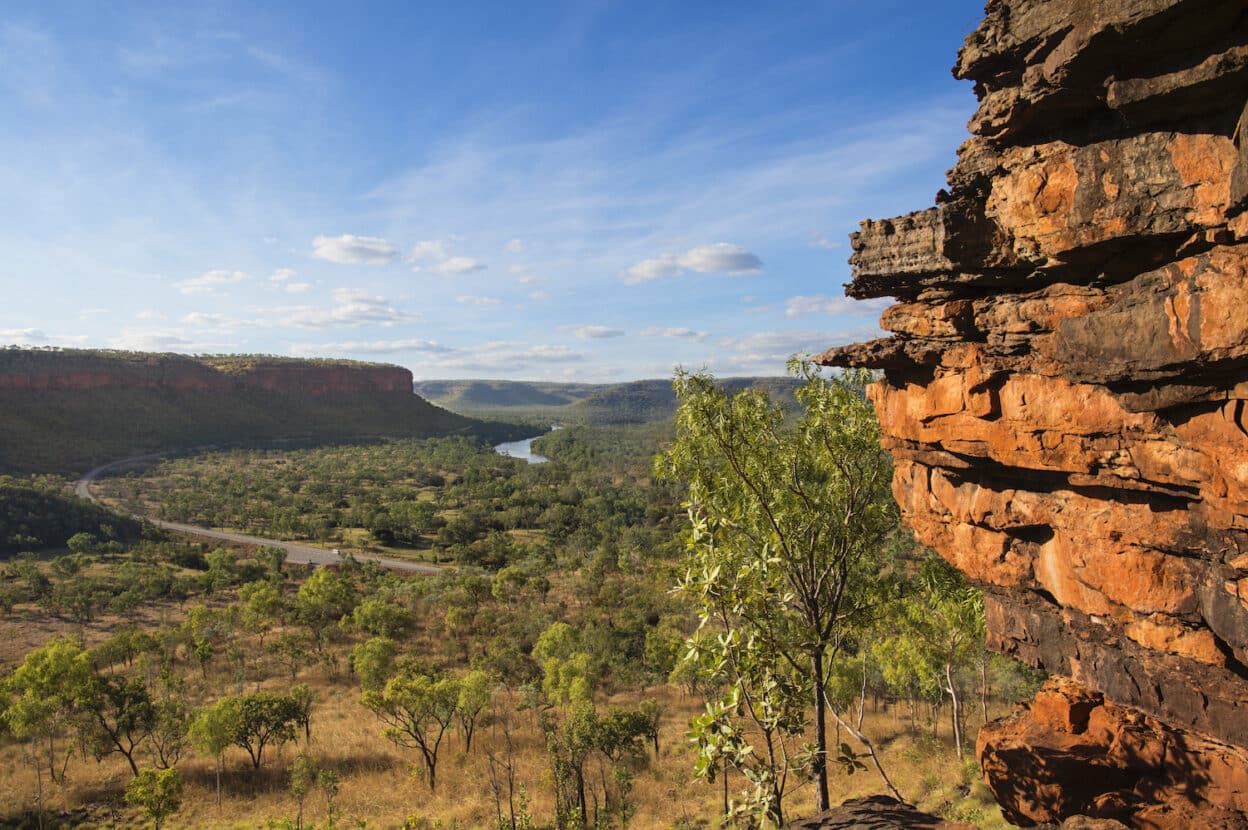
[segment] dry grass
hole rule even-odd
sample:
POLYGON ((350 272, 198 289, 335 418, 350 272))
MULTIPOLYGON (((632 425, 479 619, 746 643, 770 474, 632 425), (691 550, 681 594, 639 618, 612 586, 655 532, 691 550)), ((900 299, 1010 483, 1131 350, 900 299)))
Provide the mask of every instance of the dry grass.
MULTIPOLYGON (((337 804, 346 821, 338 826, 398 827, 493 828, 495 805, 489 785, 487 752, 503 753, 499 727, 481 727, 468 755, 458 734, 449 735, 439 759, 437 793, 430 793, 416 752, 396 747, 382 737, 378 722, 358 701, 358 691, 345 677, 333 681, 318 670, 301 675, 317 692, 312 739, 306 750, 322 767, 336 771, 341 786, 337 804)), ((227 751, 220 808, 216 804, 213 760, 193 755, 178 764, 184 779, 183 809, 165 826, 181 828, 263 828, 267 819, 294 818, 298 805, 287 789, 287 769, 294 756, 305 749, 302 741, 271 750, 261 771, 254 771, 242 750, 227 751)), ((691 779, 692 749, 684 733, 689 719, 700 710, 700 703, 670 685, 647 691, 664 709, 659 756, 635 773, 633 797, 639 808, 630 828, 717 827, 720 813, 721 786, 691 779)), ((946 734, 938 743, 905 735, 897 712, 869 712, 865 723, 882 745, 885 764, 902 792, 925 809, 948 812, 951 808, 987 827, 1005 827, 997 811, 969 792, 946 734)), ((122 805, 121 795, 131 775, 123 759, 114 755, 103 762, 74 760, 67 786, 47 788, 47 806, 54 814, 85 809, 75 815, 89 826, 132 826, 139 818, 122 805)), ((539 823, 551 821, 553 808, 548 760, 534 714, 511 710, 517 782, 527 789, 531 814, 539 823)), ((0 826, 32 810, 36 781, 20 745, 0 745, 0 826)), ((839 770, 832 772, 832 801, 884 791, 873 770, 849 776, 839 770)), ((813 788, 804 784, 794 790, 787 807, 792 817, 813 813, 813 788)), ((320 791, 309 794, 304 807, 305 820, 323 824, 327 803, 320 791)), ((639 695, 629 692, 604 701, 616 705, 635 705, 639 695)), ((265 688, 284 689, 284 681, 276 677, 264 682, 265 688)), ((745 784, 736 774, 730 781, 734 791, 745 784)))

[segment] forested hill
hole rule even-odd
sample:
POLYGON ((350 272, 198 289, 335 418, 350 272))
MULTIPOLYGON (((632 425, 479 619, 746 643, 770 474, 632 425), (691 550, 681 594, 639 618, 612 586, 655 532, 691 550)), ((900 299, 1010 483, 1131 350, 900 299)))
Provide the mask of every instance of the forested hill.
POLYGON ((411 372, 399 366, 342 361, 310 360, 244 355, 191 357, 183 355, 129 352, 0 348, 0 473, 79 473, 102 463, 138 454, 218 444, 257 444, 279 439, 313 442, 367 436, 417 437, 451 433, 477 433, 487 438, 522 437, 523 430, 510 425, 488 424, 440 409, 412 393, 411 372))
MULTIPOLYGON (((566 423, 616 424, 635 424, 665 421, 675 415, 676 401, 671 379, 648 379, 614 384, 588 384, 490 380, 436 380, 415 382, 415 392, 437 405, 462 414, 475 416, 536 418, 566 423)), ((789 377, 741 377, 718 380, 720 385, 733 392, 755 387, 765 387, 776 399, 789 400, 799 383, 789 377)))

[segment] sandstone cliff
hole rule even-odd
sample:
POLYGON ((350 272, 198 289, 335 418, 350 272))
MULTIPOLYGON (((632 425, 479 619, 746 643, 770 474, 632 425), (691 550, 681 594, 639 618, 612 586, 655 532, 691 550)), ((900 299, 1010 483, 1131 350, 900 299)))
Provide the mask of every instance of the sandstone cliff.
POLYGON ((36 349, 0 349, 0 473, 64 472, 78 474, 95 465, 143 453, 217 444, 260 444, 280 439, 313 442, 370 436, 423 436, 453 432, 473 432, 490 437, 513 437, 514 427, 478 422, 435 407, 412 393, 412 373, 402 367, 341 361, 301 360, 263 356, 188 357, 183 355, 36 349))
POLYGON ((893 220, 867 221, 853 238, 851 297, 896 297, 881 319, 891 338, 825 352, 819 362, 884 370, 871 393, 896 462, 894 492, 915 534, 986 588, 991 645, 1076 682, 1047 690, 1029 715, 987 728, 980 738, 981 761, 1008 815, 1020 821, 1051 821, 1076 812, 1123 819, 1138 826, 1238 826, 1248 810, 1248 421, 1248 6, 1241 0, 989 0, 985 21, 967 40, 953 72, 974 82, 980 105, 937 206, 893 220), (1095 713, 1062 732, 1042 714, 1058 698, 1095 713))
POLYGON ((64 350, 32 350, 11 348, 0 350, 0 390, 84 390, 106 388, 157 389, 210 392, 232 392, 251 388, 274 393, 315 395, 399 392, 411 395, 413 384, 411 371, 398 366, 340 361, 298 360, 268 356, 247 356, 193 357, 175 354, 64 350))

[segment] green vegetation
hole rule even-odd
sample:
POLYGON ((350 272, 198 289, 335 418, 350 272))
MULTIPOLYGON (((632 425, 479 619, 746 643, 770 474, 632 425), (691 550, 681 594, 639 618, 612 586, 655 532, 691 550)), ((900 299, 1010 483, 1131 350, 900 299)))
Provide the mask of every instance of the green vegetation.
POLYGON ((123 352, 0 348, 0 374, 30 382, 29 388, 0 385, 0 427, 6 438, 0 445, 0 473, 81 473, 95 466, 142 454, 237 444, 243 435, 248 445, 303 445, 370 436, 424 436, 453 433, 472 434, 494 442, 533 435, 533 429, 471 419, 437 408, 417 396, 399 393, 290 394, 268 391, 258 385, 238 384, 221 388, 196 385, 221 381, 221 375, 246 375, 262 368, 283 369, 310 367, 360 369, 376 365, 337 361, 306 361, 264 356, 190 356, 123 352), (49 378, 77 378, 83 388, 48 388, 49 378), (185 375, 187 384, 158 385, 161 378, 185 375), (92 385, 92 377, 108 377, 123 385, 92 385))
MULTIPOLYGON (((728 677, 724 695, 710 703, 707 716, 697 721, 694 733, 701 750, 699 773, 706 775, 730 762, 756 785, 746 808, 784 825, 783 796, 794 757, 815 785, 816 809, 828 809, 828 716, 839 717, 827 694, 836 661, 892 598, 890 567, 883 542, 897 527, 897 510, 889 492, 891 460, 879 445, 878 424, 861 391, 863 376, 828 382, 810 364, 801 364, 805 385, 797 392, 804 414, 795 422, 786 422, 785 412, 760 391, 747 391, 730 398, 705 375, 678 374, 675 385, 681 401, 674 447, 656 462, 656 471, 689 483, 690 550, 680 588, 697 603, 702 624, 692 644, 697 665, 711 665, 728 677), (813 742, 803 754, 786 750, 785 741, 804 738, 813 726, 813 742), (761 742, 746 737, 751 730, 761 734, 761 742)), ((883 780, 895 796, 901 797, 885 775, 883 780)))
POLYGON ((978 644, 983 609, 956 574, 908 541, 879 490, 889 470, 858 392, 811 378, 799 391, 801 418, 757 390, 730 397, 705 378, 683 377, 679 424, 571 426, 534 442, 550 463, 529 466, 463 436, 398 440, 287 450, 236 450, 166 461, 101 483, 108 496, 154 515, 406 553, 454 564, 436 577, 391 573, 346 555, 338 566, 314 569, 290 566, 277 548, 216 548, 150 532, 109 543, 69 521, 58 526, 49 550, 28 551, 0 565, 4 611, 18 636, 0 646, 0 762, 11 782, 0 796, 0 823, 34 825, 52 809, 87 826, 118 821, 105 812, 131 809, 124 822, 203 827, 393 826, 402 815, 406 827, 655 828, 767 813, 794 816, 814 811, 819 764, 831 799, 863 794, 872 752, 902 795, 947 815, 989 817, 993 809, 955 759, 961 730, 1025 691, 1032 678, 1011 663, 989 659, 978 644), (802 593, 804 558, 835 571, 839 593, 802 593), (651 481, 653 457, 666 447, 665 481, 651 481), (846 527, 829 518, 851 506, 863 519, 846 527), (792 771, 763 760, 769 742, 792 771), (743 460, 748 476, 733 478, 731 459, 743 460), (847 477, 845 465, 870 473, 870 480, 847 477), (696 521, 685 533, 684 500, 696 521), (819 711, 830 717, 820 743, 819 711))
POLYGON ((623 438, 616 429, 604 432, 580 428, 552 432, 539 445, 559 463, 535 465, 500 455, 487 446, 463 437, 394 441, 283 452, 238 450, 158 463, 141 476, 101 480, 101 492, 137 512, 172 521, 233 528, 267 537, 302 539, 496 569, 538 553, 544 545, 574 542, 591 547, 610 537, 636 545, 662 547, 659 520, 675 513, 675 502, 667 489, 643 486, 645 461, 657 448, 658 433, 646 429, 623 438))
POLYGON ((140 531, 139 522, 67 495, 64 481, 54 477, 40 477, 24 480, 0 475, 0 553, 64 546, 70 547, 71 553, 81 553, 116 541, 137 539, 140 531))

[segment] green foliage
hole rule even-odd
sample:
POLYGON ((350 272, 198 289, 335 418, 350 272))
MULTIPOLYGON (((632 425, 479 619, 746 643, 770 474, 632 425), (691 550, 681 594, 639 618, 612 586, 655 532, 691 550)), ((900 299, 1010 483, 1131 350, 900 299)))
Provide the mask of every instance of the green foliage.
POLYGON ((154 828, 159 829, 166 818, 176 813, 181 808, 182 786, 181 776, 177 769, 173 767, 159 771, 147 769, 140 771, 126 788, 125 797, 126 803, 141 808, 146 816, 152 820, 154 828))
POLYGON ((414 627, 415 621, 410 611, 392 602, 383 599, 369 598, 362 601, 353 611, 353 624, 362 631, 375 637, 396 638, 403 637, 414 627))
POLYGON ((3 713, 5 724, 15 737, 29 742, 35 767, 44 764, 54 782, 63 783, 72 747, 66 752, 58 752, 55 739, 65 726, 80 720, 84 715, 84 705, 90 701, 95 680, 88 653, 77 640, 58 638, 27 654, 24 660, 4 682, 4 691, 12 698, 3 713))
POLYGON ((234 698, 237 714, 231 742, 248 752, 254 768, 258 769, 262 764, 264 751, 267 746, 281 744, 294 739, 295 727, 301 724, 304 718, 304 709, 297 700, 288 695, 281 695, 269 692, 260 692, 234 698))
POLYGON ((399 746, 419 749, 424 759, 427 778, 431 790, 436 789, 436 769, 440 747, 456 713, 460 694, 460 681, 448 675, 411 672, 392 678, 381 691, 366 691, 360 701, 384 723, 383 735, 399 746))
POLYGON ((805 757, 816 784, 817 807, 827 808, 826 698, 829 663, 890 591, 882 543, 897 525, 896 507, 888 490, 892 463, 879 446, 879 426, 860 389, 867 378, 858 374, 827 381, 807 362, 790 367, 804 382, 795 395, 803 409, 795 421, 763 391, 749 390, 730 397, 708 375, 678 373, 673 384, 681 404, 677 417, 677 436, 671 450, 656 461, 655 473, 687 484, 690 525, 686 566, 678 588, 697 603, 702 622, 690 644, 689 659, 730 680, 727 695, 711 704, 694 726, 701 756, 698 773, 707 777, 724 762, 734 765, 755 786, 749 800, 750 810, 782 824, 784 795, 792 758, 805 757), (787 746, 803 735, 808 715, 815 719, 815 745, 803 754, 787 746), (761 740, 747 741, 738 720, 743 715, 760 732, 761 740))
MULTIPOLYGON (((75 553, 90 552, 98 542, 98 537, 104 535, 101 527, 109 527, 109 535, 133 541, 139 537, 140 527, 136 520, 122 516, 104 507, 66 495, 64 482, 50 477, 40 477, 24 480, 0 475, 0 553, 65 546, 75 553)), ((6 434, 5 445, 15 438, 6 434)))
POLYGON ((398 646, 394 640, 384 637, 374 637, 355 646, 351 656, 351 669, 359 679, 362 689, 367 692, 381 690, 394 673, 398 646))
POLYGON ((578 701, 561 711, 544 711, 541 720, 555 785, 556 807, 556 826, 560 828, 605 827, 615 819, 625 828, 635 809, 630 797, 632 787, 631 766, 645 760, 645 739, 650 736, 653 725, 651 713, 637 709, 611 709, 603 716, 590 701, 578 701), (590 766, 596 762, 600 773, 595 776, 590 766), (593 793, 595 786, 601 786, 601 792, 593 793))

